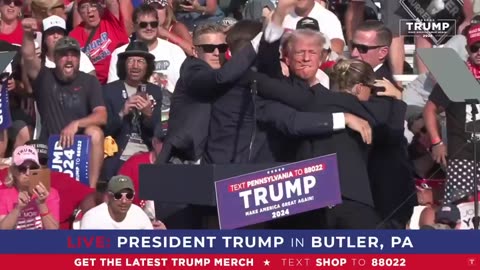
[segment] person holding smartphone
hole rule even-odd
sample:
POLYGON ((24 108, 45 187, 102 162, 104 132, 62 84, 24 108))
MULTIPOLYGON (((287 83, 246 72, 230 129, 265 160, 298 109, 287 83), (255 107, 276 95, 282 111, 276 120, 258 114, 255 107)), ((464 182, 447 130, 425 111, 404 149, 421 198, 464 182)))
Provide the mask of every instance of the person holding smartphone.
POLYGON ((156 123, 160 123, 161 119, 162 89, 158 86, 147 81, 152 74, 154 69, 154 55, 149 53, 147 44, 141 41, 133 41, 127 46, 126 51, 118 55, 117 70, 119 80, 109 83, 103 87, 104 100, 107 107, 108 119, 105 131, 105 136, 111 136, 115 141, 118 146, 119 151, 112 156, 105 159, 104 164, 104 177, 107 179, 116 174, 118 170, 125 161, 134 154, 140 152, 148 152, 152 149, 151 142, 156 123))
POLYGON ((44 184, 39 183, 32 188, 30 184, 32 171, 40 168, 38 153, 34 147, 25 145, 16 148, 12 156, 13 162, 10 167, 7 179, 4 183, 8 188, 0 190, 0 229, 12 230, 13 229, 23 230, 34 229, 32 230, 45 229, 54 230, 59 229, 59 215, 60 201, 58 191, 53 188, 48 189, 44 184))

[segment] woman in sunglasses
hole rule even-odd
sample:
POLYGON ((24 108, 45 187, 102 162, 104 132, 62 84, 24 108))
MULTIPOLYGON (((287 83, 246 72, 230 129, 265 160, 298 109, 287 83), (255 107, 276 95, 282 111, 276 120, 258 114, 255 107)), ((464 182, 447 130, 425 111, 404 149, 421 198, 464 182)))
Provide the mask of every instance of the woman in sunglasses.
POLYGON ((1 18, 0 25, 0 39, 8 42, 12 44, 16 44, 18 45, 22 44, 23 34, 23 30, 22 25, 19 19, 21 8, 23 5, 23 0, 1 0, 0 5, 0 14, 1 18))
POLYGON ((0 190, 0 229, 12 229, 25 230, 32 229, 36 230, 41 229, 48 229, 50 230, 59 228, 59 196, 57 191, 52 188, 48 189, 41 182, 36 185, 30 182, 31 180, 32 171, 40 168, 37 150, 32 146, 20 146, 15 149, 12 156, 13 162, 9 170, 9 174, 5 182, 6 188, 0 190))

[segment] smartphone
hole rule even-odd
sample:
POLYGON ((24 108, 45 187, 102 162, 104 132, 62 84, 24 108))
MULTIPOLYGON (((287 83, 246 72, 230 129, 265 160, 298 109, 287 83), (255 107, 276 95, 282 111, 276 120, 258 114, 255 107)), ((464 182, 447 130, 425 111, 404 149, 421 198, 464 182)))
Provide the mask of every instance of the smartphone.
POLYGON ((142 84, 138 86, 137 90, 137 94, 144 98, 145 99, 147 99, 147 95, 146 86, 145 84, 142 84))
POLYGON ((30 194, 34 194, 33 191, 36 186, 40 183, 41 183, 45 186, 48 191, 50 191, 51 183, 51 173, 50 169, 39 169, 35 170, 31 170, 30 172, 29 191, 30 194))

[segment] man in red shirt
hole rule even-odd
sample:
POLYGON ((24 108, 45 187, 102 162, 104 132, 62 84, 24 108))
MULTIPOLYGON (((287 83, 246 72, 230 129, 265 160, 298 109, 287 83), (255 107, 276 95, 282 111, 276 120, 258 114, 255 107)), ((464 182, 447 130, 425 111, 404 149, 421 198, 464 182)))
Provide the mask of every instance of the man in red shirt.
MULTIPOLYGON (((95 192, 95 190, 79 182, 75 179, 64 173, 60 173, 55 171, 51 171, 51 187, 57 190, 60 198, 60 216, 59 214, 60 229, 71 229, 71 225, 73 220, 73 216, 76 209, 79 208, 84 212, 97 205, 99 200, 102 200, 102 195, 95 192)), ((43 144, 38 141, 31 141, 27 144, 33 145, 37 149, 38 153, 39 161, 42 167, 46 167, 48 160, 48 154, 47 145, 43 144)), ((8 174, 8 168, 0 169, 0 189, 7 188, 3 183, 8 174)))
POLYGON ((77 5, 79 14, 83 21, 71 31, 70 36, 78 40, 83 52, 87 54, 95 67, 97 77, 101 84, 105 84, 107 81, 111 55, 114 50, 122 45, 128 43, 128 36, 121 18, 118 0, 106 0, 106 9, 97 1, 93 0, 78 0, 77 5))
POLYGON ((2 0, 0 3, 0 14, 1 18, 0 27, 0 39, 9 42, 9 43, 18 45, 22 44, 23 34, 23 30, 22 25, 20 19, 19 21, 20 10, 23 5, 23 0, 2 0))

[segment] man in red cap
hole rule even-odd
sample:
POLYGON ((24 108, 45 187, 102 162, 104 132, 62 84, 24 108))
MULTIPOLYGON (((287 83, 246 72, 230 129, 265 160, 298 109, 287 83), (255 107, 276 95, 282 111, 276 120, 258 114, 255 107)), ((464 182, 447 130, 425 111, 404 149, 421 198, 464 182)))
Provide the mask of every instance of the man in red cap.
MULTIPOLYGON (((445 199, 447 203, 451 202, 454 190, 462 190, 470 194, 473 192, 474 188, 473 180, 474 176, 474 165, 473 141, 479 139, 474 132, 474 124, 477 131, 480 130, 479 125, 472 119, 480 119, 480 114, 477 113, 476 118, 472 117, 476 110, 471 105, 464 102, 455 102, 451 101, 438 84, 433 89, 424 110, 424 116, 425 124, 431 139, 431 149, 432 155, 435 161, 447 167, 447 179, 445 191, 445 199), (447 127, 448 149, 440 134, 437 119, 437 114, 445 111, 447 118, 447 127)), ((471 26, 467 34, 467 46, 468 58, 466 63, 473 76, 480 81, 480 24, 476 24, 471 26)), ((476 105, 478 110, 480 106, 476 105)), ((479 149, 476 153, 480 153, 479 149)))

